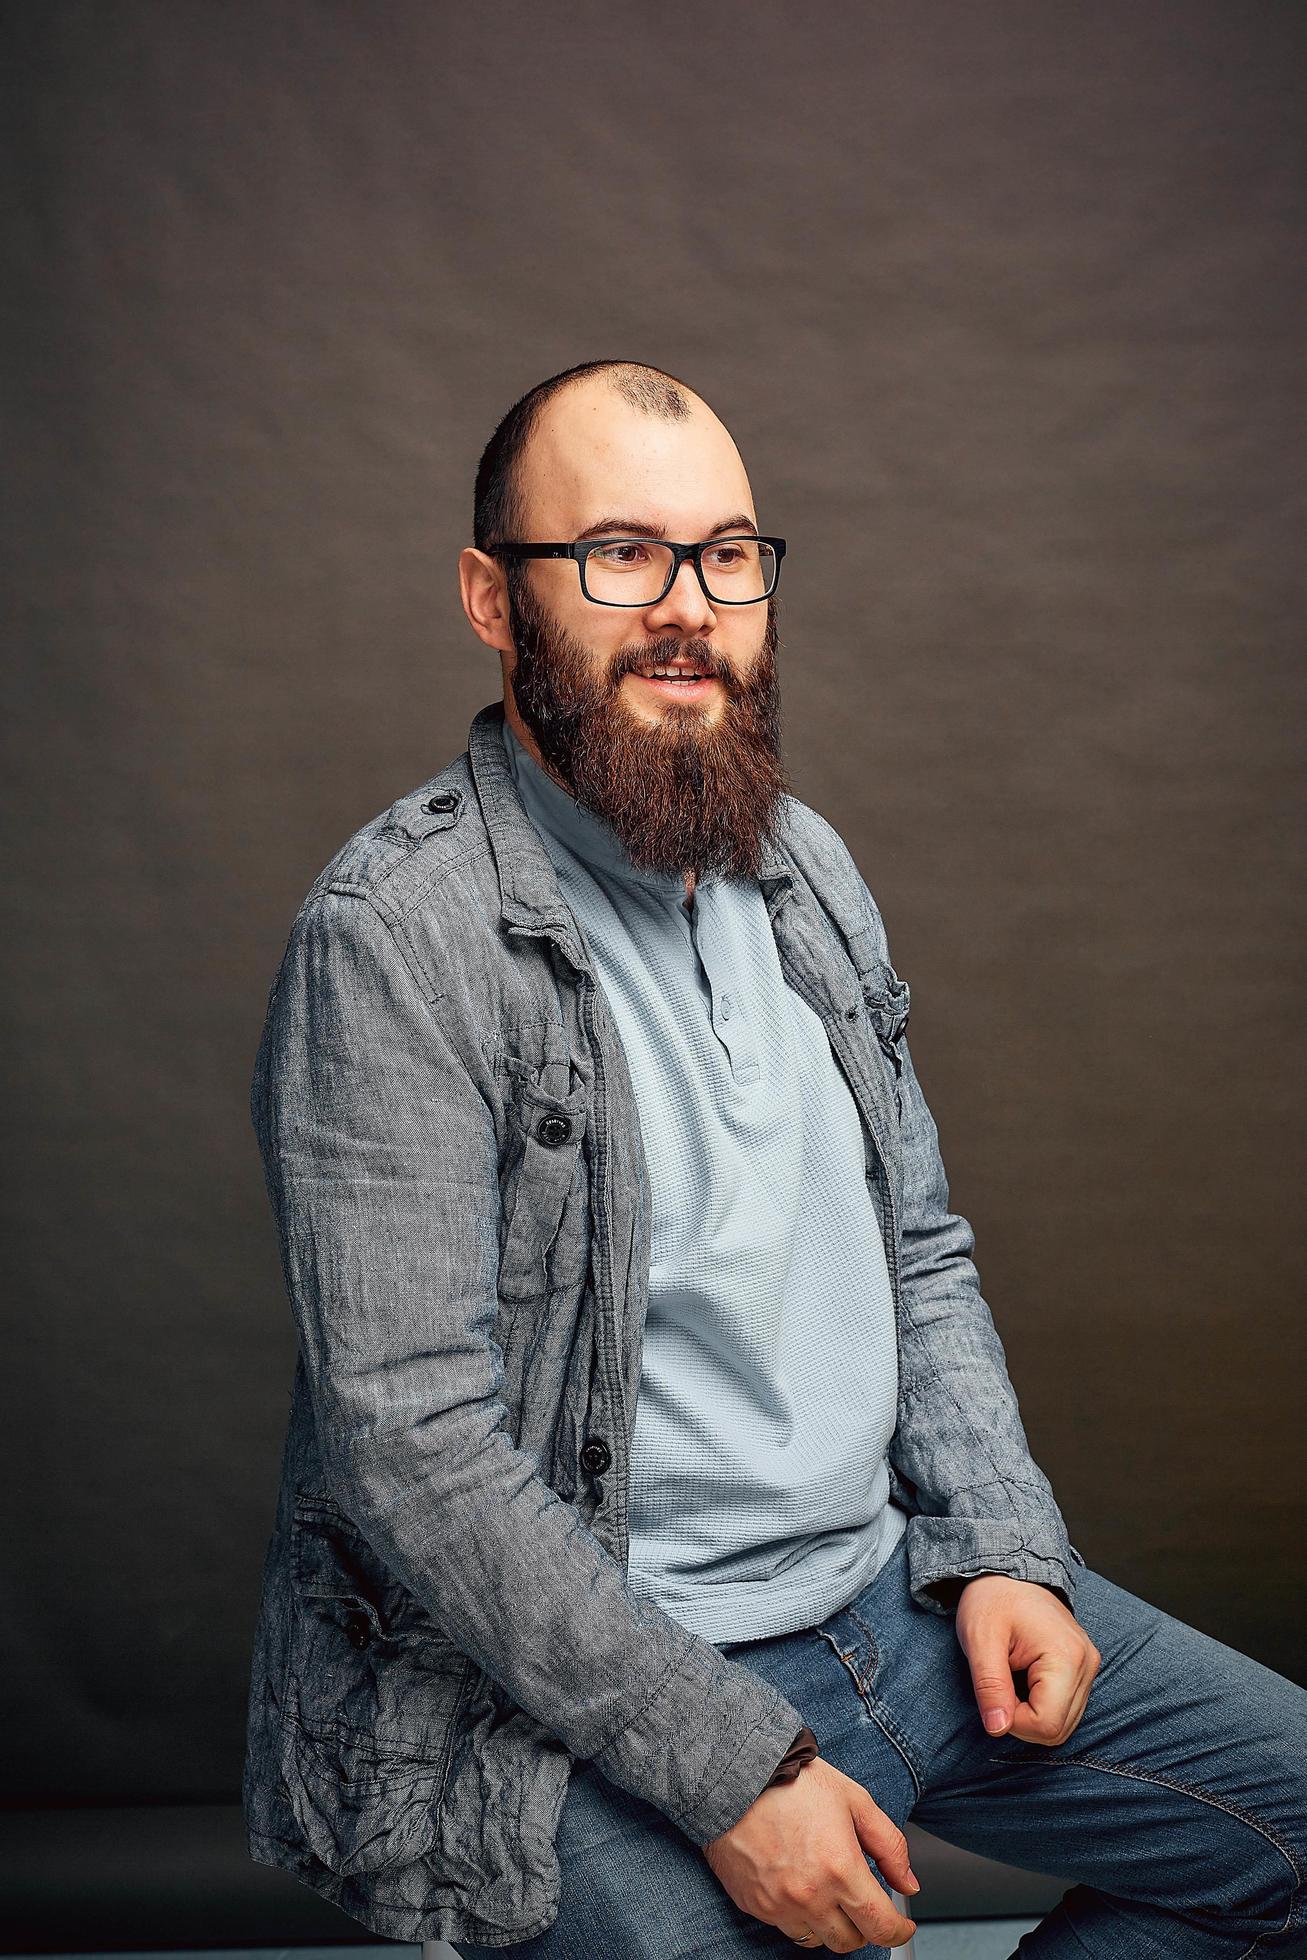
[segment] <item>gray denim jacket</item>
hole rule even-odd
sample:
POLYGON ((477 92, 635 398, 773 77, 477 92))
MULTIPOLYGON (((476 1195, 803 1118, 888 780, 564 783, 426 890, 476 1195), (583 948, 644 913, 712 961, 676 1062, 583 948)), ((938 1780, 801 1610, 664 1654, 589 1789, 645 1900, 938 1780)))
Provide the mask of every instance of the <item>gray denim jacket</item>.
MULTIPOLYGON (((513 1945, 550 1926, 561 1903, 555 1835, 574 1757, 656 1806, 699 1846, 734 1824, 761 1791, 807 1718, 776 1689, 627 1587, 627 1478, 649 1278, 650 1192, 630 1074, 589 950, 511 780, 496 701, 475 716, 464 754, 355 833, 315 880, 298 913, 270 995, 250 1099, 299 1343, 274 1527, 266 1556, 250 1679, 243 1800, 251 1857, 286 1869, 383 1938, 513 1945)), ((905 1037, 910 991, 892 970, 879 912, 846 847, 826 820, 793 797, 760 877, 786 980, 822 1019, 864 1121, 867 1178, 887 1248, 898 1332, 900 1389, 890 1488, 911 1515, 905 1541, 913 1597, 942 1613, 965 1576, 989 1570, 1052 1585, 1072 1607, 1078 1564, 1048 1481, 1031 1459, 1000 1343, 978 1283, 969 1224, 948 1210, 946 1176, 905 1037)))

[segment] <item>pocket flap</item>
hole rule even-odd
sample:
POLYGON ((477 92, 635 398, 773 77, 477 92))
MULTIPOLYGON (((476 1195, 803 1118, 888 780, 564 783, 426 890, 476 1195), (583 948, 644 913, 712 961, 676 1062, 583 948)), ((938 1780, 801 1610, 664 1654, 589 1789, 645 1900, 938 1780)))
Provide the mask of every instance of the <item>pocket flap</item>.
POLYGON ((520 1148, 505 1194, 505 1217, 498 1286, 500 1296, 509 1302, 542 1297, 550 1286, 549 1255, 557 1237, 578 1168, 578 1158, 587 1129, 588 1109, 585 1085, 579 1082, 567 1096, 553 1095, 525 1078, 518 1080, 510 1106, 510 1123, 520 1148))

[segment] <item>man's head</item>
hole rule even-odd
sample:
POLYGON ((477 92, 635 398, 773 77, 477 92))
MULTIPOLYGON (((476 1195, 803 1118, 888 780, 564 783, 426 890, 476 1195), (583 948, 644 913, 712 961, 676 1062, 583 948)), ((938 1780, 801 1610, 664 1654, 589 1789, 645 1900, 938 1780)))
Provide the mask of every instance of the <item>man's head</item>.
POLYGON ((732 438, 704 401, 674 377, 638 363, 604 361, 584 364, 538 385, 508 412, 485 449, 477 475, 473 545, 460 555, 463 606, 478 637, 501 653, 506 718, 530 753, 585 806, 610 823, 635 864, 662 872, 746 878, 756 875, 763 840, 774 839, 780 797, 790 789, 780 757, 776 602, 713 603, 687 561, 662 599, 627 608, 587 600, 574 559, 514 561, 493 555, 502 542, 573 542, 587 537, 646 534, 685 543, 758 530, 747 476, 732 438), (708 678, 678 698, 680 683, 648 681, 639 670, 675 662, 708 678))

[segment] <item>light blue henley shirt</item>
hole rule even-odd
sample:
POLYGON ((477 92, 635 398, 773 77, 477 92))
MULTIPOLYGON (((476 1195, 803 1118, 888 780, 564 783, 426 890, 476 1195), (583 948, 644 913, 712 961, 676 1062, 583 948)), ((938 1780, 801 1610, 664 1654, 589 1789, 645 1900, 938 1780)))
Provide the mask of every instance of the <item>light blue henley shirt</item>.
POLYGON ((609 824, 583 808, 531 759, 505 720, 503 736, 516 786, 588 943, 629 1064, 653 1195, 649 1295, 632 1443, 628 1583, 691 1630, 717 1643, 776 1635, 814 1624, 846 1604, 874 1577, 904 1532, 907 1514, 890 1498, 885 1455, 897 1417, 897 1352, 889 1271, 865 1176, 865 1150, 857 1108, 817 1015, 785 984, 761 888, 756 880, 703 880, 687 907, 684 878, 636 868, 609 824))

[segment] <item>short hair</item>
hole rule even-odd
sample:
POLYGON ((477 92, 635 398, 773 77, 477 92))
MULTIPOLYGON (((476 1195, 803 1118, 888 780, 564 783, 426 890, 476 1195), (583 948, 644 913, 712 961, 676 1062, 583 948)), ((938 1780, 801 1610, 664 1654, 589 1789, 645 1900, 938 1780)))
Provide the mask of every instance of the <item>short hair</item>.
POLYGON ((520 537, 526 516, 519 480, 519 461, 541 412, 557 392, 585 375, 607 372, 616 390, 633 406, 663 419, 680 420, 692 415, 692 390, 676 377, 648 364, 623 360, 593 360, 569 368, 537 384, 508 410, 488 441, 480 459, 475 481, 473 537, 476 548, 489 552, 500 542, 520 537))

